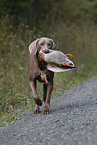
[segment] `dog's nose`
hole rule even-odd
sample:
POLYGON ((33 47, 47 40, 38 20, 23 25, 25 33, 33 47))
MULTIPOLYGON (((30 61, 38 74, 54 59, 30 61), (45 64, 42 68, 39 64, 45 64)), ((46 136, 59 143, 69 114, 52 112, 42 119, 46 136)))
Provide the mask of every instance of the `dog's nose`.
POLYGON ((42 51, 45 53, 49 53, 49 49, 43 49, 42 51))

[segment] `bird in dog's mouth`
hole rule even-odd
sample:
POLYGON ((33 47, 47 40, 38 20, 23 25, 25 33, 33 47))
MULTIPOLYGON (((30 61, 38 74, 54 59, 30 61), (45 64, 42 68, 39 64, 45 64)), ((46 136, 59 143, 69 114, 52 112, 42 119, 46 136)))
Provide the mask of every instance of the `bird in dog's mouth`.
POLYGON ((74 56, 71 54, 64 54, 63 52, 54 50, 44 51, 41 50, 39 53, 38 58, 39 66, 41 70, 45 69, 46 68, 51 71, 56 72, 62 72, 71 70, 76 68, 74 64, 68 57, 68 56, 72 58, 73 60, 74 56))

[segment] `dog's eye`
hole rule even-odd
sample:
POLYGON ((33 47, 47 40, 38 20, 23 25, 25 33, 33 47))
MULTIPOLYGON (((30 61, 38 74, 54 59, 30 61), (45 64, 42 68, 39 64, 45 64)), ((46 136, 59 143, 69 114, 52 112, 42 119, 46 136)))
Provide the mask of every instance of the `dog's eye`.
POLYGON ((43 42, 39 44, 43 46, 45 44, 43 42))

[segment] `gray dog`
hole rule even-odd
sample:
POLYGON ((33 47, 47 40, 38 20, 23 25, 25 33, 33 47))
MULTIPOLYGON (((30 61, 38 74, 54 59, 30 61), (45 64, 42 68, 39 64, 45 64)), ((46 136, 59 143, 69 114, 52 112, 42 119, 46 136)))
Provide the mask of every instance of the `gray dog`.
POLYGON ((40 38, 36 40, 29 45, 29 51, 30 53, 28 61, 28 66, 29 78, 30 84, 32 91, 34 99, 34 100, 36 103, 35 109, 34 112, 36 114, 40 112, 40 110, 39 106, 43 105, 42 104, 42 100, 37 96, 36 89, 36 87, 37 79, 38 81, 43 83, 44 92, 43 93, 43 99, 45 103, 44 114, 46 114, 50 113, 50 97, 52 92, 53 84, 54 73, 53 72, 46 69, 46 67, 42 68, 40 63, 39 65, 38 59, 38 55, 40 50, 47 52, 49 52, 49 50, 52 50, 56 48, 56 46, 52 39, 47 38, 43 37, 41 38, 40 38))

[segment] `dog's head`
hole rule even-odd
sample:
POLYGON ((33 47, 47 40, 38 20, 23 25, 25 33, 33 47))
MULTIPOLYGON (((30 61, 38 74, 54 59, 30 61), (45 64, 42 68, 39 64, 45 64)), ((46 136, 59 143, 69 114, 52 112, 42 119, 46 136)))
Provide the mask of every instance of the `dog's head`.
POLYGON ((56 46, 53 40, 49 38, 43 37, 41 38, 39 38, 30 44, 29 47, 30 54, 33 53, 34 54, 38 51, 39 52, 41 50, 46 52, 47 50, 47 52, 51 49, 52 50, 56 48, 56 46))

